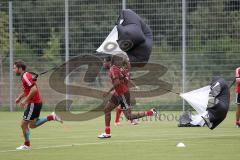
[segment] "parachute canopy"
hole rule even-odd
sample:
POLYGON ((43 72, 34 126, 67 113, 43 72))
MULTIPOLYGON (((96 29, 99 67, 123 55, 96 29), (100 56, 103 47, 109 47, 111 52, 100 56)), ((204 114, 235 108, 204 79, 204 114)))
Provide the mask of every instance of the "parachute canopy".
POLYGON ((181 97, 185 100, 200 114, 204 113, 205 112, 206 112, 207 105, 208 105, 210 89, 210 85, 203 87, 199 89, 194 90, 186 93, 181 93, 180 96, 181 97))
POLYGON ((127 10, 122 10, 118 19, 117 24, 110 33, 104 41, 96 51, 102 53, 113 54, 111 55, 118 54, 120 52, 127 55, 131 64, 134 68, 134 66, 140 67, 145 65, 148 61, 151 53, 152 45, 152 32, 149 26, 143 21, 141 17, 136 14, 136 13, 129 9, 125 9, 127 10))
POLYGON ((230 96, 229 87, 226 81, 222 78, 218 77, 214 77, 212 81, 209 86, 206 86, 202 88, 185 93, 180 94, 180 96, 190 104, 198 113, 197 115, 191 115, 190 119, 192 119, 190 123, 194 125, 198 125, 203 126, 206 122, 207 124, 208 128, 213 129, 219 125, 225 118, 227 114, 229 108, 230 96), (203 118, 204 116, 205 122, 204 123, 202 116, 203 118), (205 120, 208 118, 209 122, 205 120))
POLYGON ((115 26, 107 37, 104 41, 96 51, 100 53, 104 53, 108 54, 115 55, 119 53, 123 53, 123 54, 127 55, 127 53, 121 50, 117 42, 118 38, 118 35, 117 26, 115 26))

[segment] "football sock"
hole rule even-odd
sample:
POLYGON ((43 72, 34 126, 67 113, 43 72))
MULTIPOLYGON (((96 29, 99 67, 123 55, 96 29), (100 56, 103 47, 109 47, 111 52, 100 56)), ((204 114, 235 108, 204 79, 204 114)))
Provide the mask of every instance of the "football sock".
POLYGON ((121 109, 117 107, 116 110, 116 116, 115 121, 116 123, 119 122, 121 113, 123 111, 121 109))
POLYGON ((153 115, 153 111, 149 110, 150 111, 145 111, 145 115, 148 116, 152 116, 153 115))
POLYGON ((25 137, 25 140, 24 145, 29 146, 30 146, 30 133, 29 129, 26 129, 24 137, 25 137))
POLYGON ((43 118, 39 118, 35 123, 36 126, 38 126, 48 121, 52 121, 54 119, 53 116, 54 115, 48 115, 48 116, 43 118))
POLYGON ((110 134, 110 127, 108 126, 105 127, 105 132, 106 134, 110 134))

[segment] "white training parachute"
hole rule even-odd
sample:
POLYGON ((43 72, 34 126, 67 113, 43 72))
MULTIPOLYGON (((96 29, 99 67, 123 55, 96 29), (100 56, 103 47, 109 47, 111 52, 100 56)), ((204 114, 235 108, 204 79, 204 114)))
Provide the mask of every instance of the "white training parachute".
POLYGON ((193 125, 198 125, 202 126, 204 125, 204 121, 201 117, 207 115, 208 112, 206 111, 209 99, 210 87, 210 85, 209 85, 186 93, 181 93, 180 96, 181 97, 185 100, 196 110, 198 114, 194 115, 190 115, 192 116, 190 117, 192 121, 190 123, 193 125))
MULTIPOLYGON (((204 87, 193 91, 181 94, 179 95, 188 102, 198 113, 197 115, 192 115, 188 117, 187 121, 184 122, 184 114, 182 114, 182 121, 183 123, 180 122, 179 126, 181 126, 181 124, 191 124, 195 126, 203 126, 205 123, 209 129, 213 129, 217 127, 226 117, 227 113, 229 109, 230 99, 230 95, 229 86, 228 84, 223 78, 219 77, 213 77, 212 81, 209 86, 204 87)), ((180 119, 181 121, 181 116, 180 119)))
POLYGON ((101 45, 96 51, 100 53, 104 53, 114 55, 121 53, 127 56, 126 52, 122 51, 119 46, 117 42, 118 38, 118 33, 117 28, 115 25, 114 27, 110 33, 101 45))
POLYGON ((210 89, 210 85, 203 87, 199 89, 194 90, 186 93, 181 93, 180 96, 185 100, 200 114, 204 113, 206 110, 208 104, 209 98, 210 89))

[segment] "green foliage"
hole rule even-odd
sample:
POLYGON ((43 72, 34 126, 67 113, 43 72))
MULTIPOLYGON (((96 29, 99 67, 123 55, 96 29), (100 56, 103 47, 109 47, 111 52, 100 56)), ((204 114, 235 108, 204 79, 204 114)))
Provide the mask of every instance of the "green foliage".
POLYGON ((23 43, 19 43, 15 42, 14 45, 14 59, 21 59, 25 61, 26 62, 33 62, 32 60, 37 58, 36 54, 34 54, 34 52, 29 46, 29 45, 23 43))
MULTIPOLYGON (((231 76, 228 70, 233 70, 239 63, 238 58, 240 47, 240 13, 239 9, 233 9, 229 0, 187 0, 187 72, 189 82, 194 78, 205 76, 205 80, 209 80, 206 77, 210 77, 216 74, 221 74, 225 76, 231 76)), ((49 62, 48 64, 59 64, 64 58, 65 48, 64 43, 65 39, 64 32, 64 0, 53 0, 49 1, 45 0, 23 1, 17 0, 13 2, 13 11, 15 33, 14 34, 14 45, 18 47, 14 50, 16 53, 16 57, 32 57, 35 61, 43 60, 49 62)), ((174 77, 175 81, 180 81, 181 77, 180 69, 181 71, 182 33, 182 3, 178 0, 154 0, 150 1, 138 0, 127 1, 127 7, 135 11, 149 24, 152 29, 154 37, 154 45, 151 60, 160 62, 169 68, 169 72, 167 77, 174 77)), ((98 1, 97 0, 85 1, 69 0, 69 26, 70 56, 75 56, 81 54, 89 54, 94 52, 111 30, 115 23, 122 7, 121 1, 114 1, 110 0, 98 1)), ((8 52, 8 19, 7 12, 0 12, 1 16, 0 27, 0 53, 6 55, 8 52)), ((205 83, 202 79, 200 83, 205 83)))
MULTIPOLYGON (((13 36, 13 45, 14 51, 13 49, 14 55, 14 59, 23 59, 27 62, 33 59, 34 58, 36 58, 36 54, 34 54, 33 50, 29 47, 30 45, 28 44, 19 42, 18 35, 18 33, 14 31, 13 36)), ((8 21, 8 14, 7 16, 6 12, 0 12, 1 21, 0 22, 0 54, 2 57, 7 57, 9 53, 9 33, 8 28, 9 30, 8 21)))
POLYGON ((58 33, 52 28, 49 41, 47 42, 47 46, 43 51, 43 57, 42 57, 44 61, 51 62, 51 63, 56 65, 60 63, 61 61, 60 52, 59 54, 60 50, 60 37, 58 33))
POLYGON ((8 15, 4 12, 0 12, 0 18, 1 16, 0 25, 0 55, 2 56, 6 56, 8 52, 9 48, 9 44, 8 31, 8 15))

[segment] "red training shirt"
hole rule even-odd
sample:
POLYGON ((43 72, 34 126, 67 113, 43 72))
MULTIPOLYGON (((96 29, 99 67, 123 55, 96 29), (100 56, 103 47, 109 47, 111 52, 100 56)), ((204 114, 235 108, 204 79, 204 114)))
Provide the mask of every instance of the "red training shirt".
POLYGON ((42 100, 40 95, 39 92, 37 85, 35 81, 33 81, 32 76, 29 72, 25 72, 22 76, 21 78, 22 84, 23 89, 25 97, 26 95, 27 97, 30 92, 30 89, 35 85, 37 89, 36 93, 33 96, 27 103, 29 104, 32 103, 42 103, 42 100))

